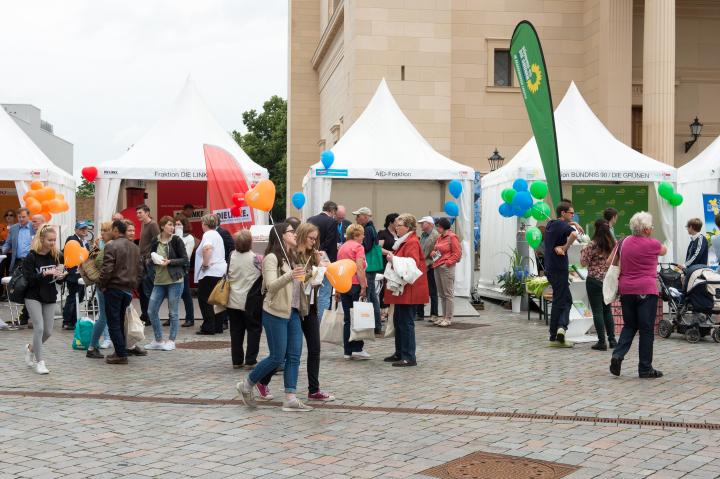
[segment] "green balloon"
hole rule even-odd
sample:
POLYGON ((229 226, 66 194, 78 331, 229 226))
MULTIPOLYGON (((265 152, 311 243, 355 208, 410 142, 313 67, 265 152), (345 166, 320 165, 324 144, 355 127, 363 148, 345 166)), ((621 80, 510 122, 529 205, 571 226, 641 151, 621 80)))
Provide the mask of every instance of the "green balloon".
POLYGON ((682 203, 684 199, 682 195, 678 193, 674 193, 668 200, 670 204, 674 207, 678 207, 682 203))
POLYGON ((515 189, 511 188, 505 188, 501 193, 501 197, 505 202, 509 204, 513 202, 512 201, 516 193, 517 193, 515 189))
POLYGON ((672 184, 667 182, 661 182, 658 187, 658 192, 661 197, 669 201, 670 201, 674 193, 674 189, 672 184))
POLYGON ((530 192, 533 197, 541 200, 545 198, 548 192, 548 186, 546 182, 541 181, 537 181, 532 183, 530 187, 530 192))
POLYGON ((546 221, 551 219, 551 211, 550 207, 547 203, 543 202, 536 202, 531 208, 531 213, 533 218, 538 221, 546 221))
POLYGON ((526 231, 525 237, 530 247, 537 248, 540 244, 542 240, 542 234, 540 230, 534 226, 530 226, 526 231))
POLYGON ((527 219, 531 217, 532 215, 531 209, 530 208, 523 214, 523 218, 527 219))

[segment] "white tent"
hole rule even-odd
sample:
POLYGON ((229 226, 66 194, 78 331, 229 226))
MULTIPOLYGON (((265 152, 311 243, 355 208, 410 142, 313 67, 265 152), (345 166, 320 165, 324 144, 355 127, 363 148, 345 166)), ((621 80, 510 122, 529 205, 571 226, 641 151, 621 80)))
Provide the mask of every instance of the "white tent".
MULTIPOLYGON (((369 103, 363 112, 332 149, 335 159, 329 171, 320 163, 313 165, 303 181, 303 185, 307 202, 303 209, 303 217, 308 217, 319 212, 324 202, 330 199, 337 201, 353 180, 361 179, 362 194, 358 200, 370 205, 374 183, 382 182, 398 193, 408 196, 419 193, 418 185, 431 182, 438 186, 432 193, 432 200, 424 198, 425 206, 417 205, 411 213, 426 215, 428 211, 419 209, 427 206, 436 212, 442 209, 443 200, 453 199, 449 195, 444 196, 446 182, 456 179, 462 181, 463 191, 458 201, 460 214, 457 219, 458 234, 462 242, 463 258, 457 269, 455 288, 456 295, 469 297, 472 281, 473 245, 473 212, 472 208, 474 172, 472 168, 453 161, 435 151, 402 112, 383 78, 369 103)), ((382 203, 391 211, 399 205, 386 195, 382 203)), ((376 226, 381 227, 382 218, 376 214, 376 226)), ((363 206, 356 203, 353 207, 363 206)))
MULTIPOLYGON (((184 87, 171 110, 157 121, 151 129, 125 153, 116 159, 105 162, 98 166, 98 178, 96 182, 95 217, 97 222, 109 220, 116 209, 122 180, 177 180, 206 181, 207 177, 203 146, 207 144, 221 147, 233 156, 243 170, 248 187, 262 179, 268 178, 268 171, 251 160, 235 141, 227 131, 223 130, 209 111, 192 80, 189 76, 184 87)), ((262 223, 267 214, 255 211, 255 217, 262 223)))
MULTIPOLYGON (((561 173, 565 196, 569 196, 571 183, 617 183, 621 182, 654 184, 655 194, 650 194, 648 205, 660 234, 665 240, 671 258, 673 233, 673 209, 657 193, 657 186, 661 181, 675 182, 676 169, 637 152, 615 138, 595 115, 585 101, 573 81, 555 112, 555 118, 561 173)), ((512 187, 513 181, 518 178, 529 180, 544 180, 545 176, 535 140, 531 138, 508 164, 482 178, 481 271, 481 283, 490 284, 506 269, 507 259, 503 254, 515 247, 518 228, 515 218, 504 218, 497 212, 501 202, 501 190, 512 187)))
POLYGON ((705 213, 703 209, 703 194, 720 194, 720 136, 704 150, 692 160, 678 169, 677 182, 677 191, 684 196, 684 201, 677 209, 677 248, 676 260, 683 261, 690 239, 685 228, 687 220, 694 217, 700 218, 705 223, 705 213))
POLYGON ((38 180, 55 189, 57 193, 63 194, 70 207, 69 211, 59 214, 54 214, 50 224, 61 226, 61 242, 68 236, 74 232, 76 182, 71 175, 55 165, 21 129, 4 109, 0 108, 0 179, 14 181, 16 191, 20 204, 24 206, 23 195, 29 190, 29 181, 38 180))

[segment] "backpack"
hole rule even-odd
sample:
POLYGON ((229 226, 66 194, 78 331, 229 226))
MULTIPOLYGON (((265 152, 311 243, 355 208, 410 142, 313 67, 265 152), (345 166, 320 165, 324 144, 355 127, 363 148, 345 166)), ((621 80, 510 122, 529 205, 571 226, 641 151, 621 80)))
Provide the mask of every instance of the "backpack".
POLYGON ((25 295, 28 285, 28 280, 23 276, 23 267, 17 267, 13 272, 10 280, 8 284, 8 296, 10 301, 14 303, 24 303, 25 295))
POLYGON ((245 309, 246 314, 252 318, 259 319, 262 317, 262 309, 265 296, 265 292, 263 289, 263 277, 261 274, 253 284, 248 292, 246 300, 245 309))

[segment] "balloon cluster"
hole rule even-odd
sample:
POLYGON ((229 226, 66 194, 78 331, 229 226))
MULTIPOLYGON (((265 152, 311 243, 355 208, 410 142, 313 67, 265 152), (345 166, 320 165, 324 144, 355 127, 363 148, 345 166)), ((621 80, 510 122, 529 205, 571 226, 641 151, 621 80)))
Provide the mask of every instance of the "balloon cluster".
POLYGON ((674 207, 678 206, 682 203, 684 199, 682 195, 676 192, 672 184, 667 182, 661 182, 658 187, 658 191, 659 195, 674 207))
MULTIPOLYGON (((462 183, 458 180, 451 180, 448 185, 448 189, 451 195, 456 199, 460 198, 462 191, 462 183)), ((459 214, 459 208, 458 204, 454 201, 447 201, 444 206, 444 210, 447 215, 451 217, 457 217, 459 214)))
POLYGON ((23 195, 25 206, 32 215, 42 214, 47 223, 51 220, 52 214, 65 212, 69 210, 69 205, 63 194, 59 194, 51 187, 45 187, 41 181, 32 181, 30 185, 30 190, 23 195))
POLYGON ((69 268, 72 268, 78 266, 88 259, 89 255, 89 251, 85 248, 76 240, 71 240, 66 242, 63 253, 64 261, 64 265, 69 268))
POLYGON ((540 200, 544 199, 547 195, 548 191, 548 187, 546 183, 541 181, 537 181, 529 185, 526 180, 520 178, 513 181, 513 187, 504 189, 501 194, 504 203, 500 205, 499 212, 502 216, 508 218, 514 216, 526 218, 532 217, 538 221, 543 221, 551 218, 551 211, 549 205, 541 201, 533 203, 533 198, 540 200))

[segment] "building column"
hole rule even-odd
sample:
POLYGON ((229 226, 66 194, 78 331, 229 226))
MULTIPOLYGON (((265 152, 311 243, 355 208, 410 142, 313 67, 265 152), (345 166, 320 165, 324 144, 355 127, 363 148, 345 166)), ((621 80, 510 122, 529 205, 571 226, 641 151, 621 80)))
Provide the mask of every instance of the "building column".
POLYGON ((675 79, 675 0, 645 0, 643 55, 643 153, 657 160, 670 165, 674 165, 675 79))

